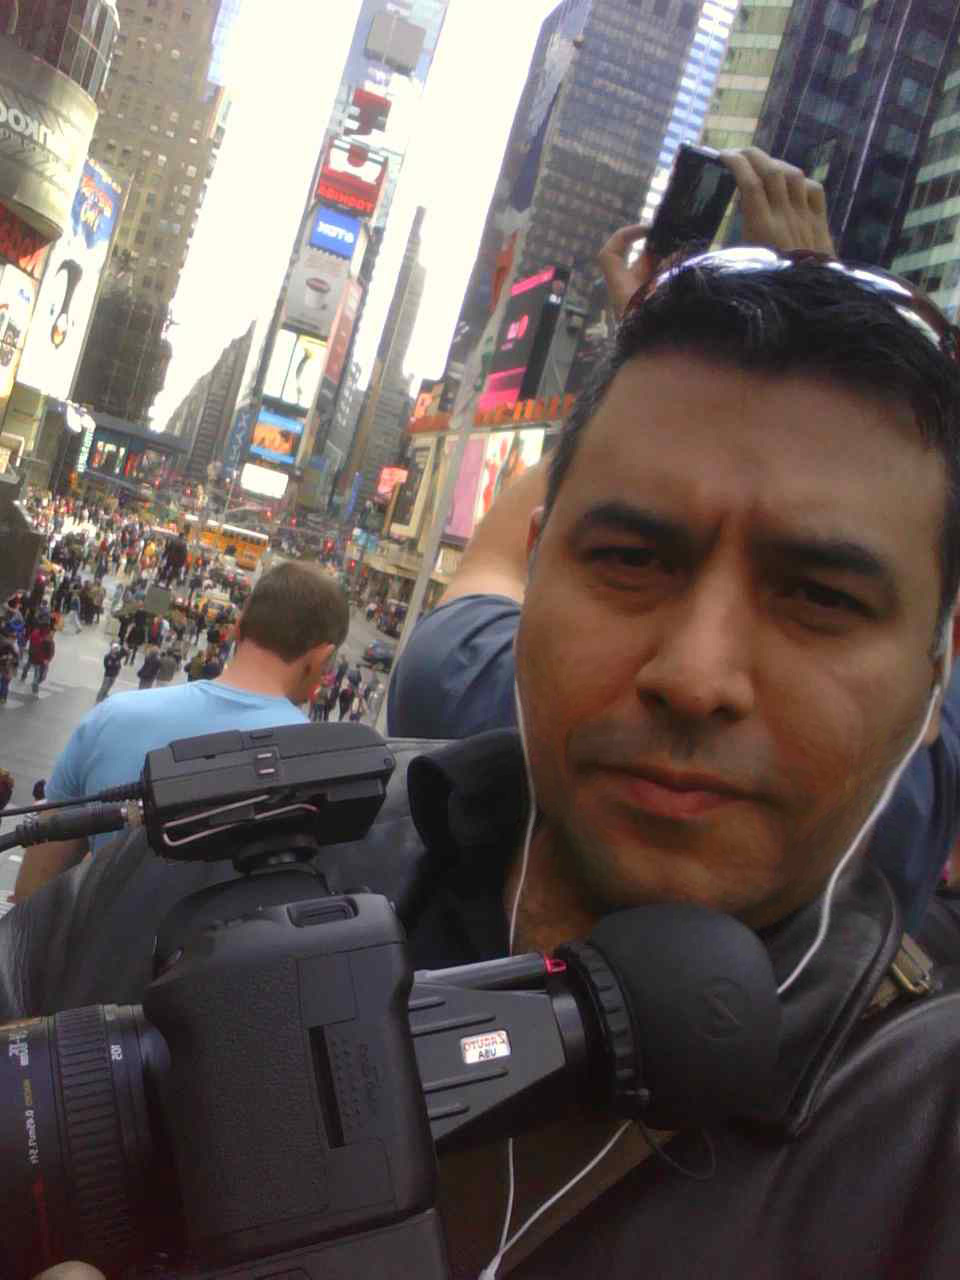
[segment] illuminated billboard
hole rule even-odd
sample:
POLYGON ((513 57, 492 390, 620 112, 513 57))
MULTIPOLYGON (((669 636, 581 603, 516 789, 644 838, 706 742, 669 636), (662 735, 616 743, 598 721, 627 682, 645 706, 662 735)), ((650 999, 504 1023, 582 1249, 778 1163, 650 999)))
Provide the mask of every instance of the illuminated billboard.
POLYGON ((539 461, 543 451, 544 433, 543 428, 529 428, 524 430, 492 432, 487 438, 474 511, 474 523, 479 524, 502 491, 539 461))
POLYGON ((29 328, 38 286, 33 278, 10 264, 0 265, 0 419, 5 408, 17 376, 23 350, 25 337, 29 328))
POLYGON ((441 379, 425 379, 421 381, 419 392, 410 421, 417 421, 422 418, 435 415, 440 411, 440 402, 445 382, 441 379))
POLYGON ((20 382, 58 399, 69 399, 101 278, 123 202, 123 187, 94 161, 86 160, 71 210, 70 227, 51 248, 18 376, 20 382))
POLYGON ((395 466, 381 467, 378 479, 376 493, 378 499, 389 499, 392 495, 395 488, 405 482, 408 476, 408 469, 395 466))
POLYGON ((340 308, 331 333, 328 354, 324 372, 324 381, 336 386, 341 378, 363 294, 363 288, 356 280, 348 279, 342 295, 340 308))
MULTIPOLYGON (((484 434, 474 434, 467 442, 454 489, 450 510, 444 530, 445 536, 466 542, 472 534, 475 521, 476 498, 481 474, 483 470, 487 439, 484 434)), ((455 436, 450 435, 446 441, 446 453, 451 456, 457 442, 455 436)))
POLYGON ((360 217, 370 217, 375 212, 387 169, 387 160, 384 154, 374 151, 359 143, 353 143, 343 138, 333 138, 330 143, 314 193, 315 200, 344 209, 360 217))
POLYGON ((241 487, 246 491, 257 495, 275 499, 284 497, 290 477, 285 473, 248 462, 243 465, 240 481, 241 487))
POLYGON ((263 407, 258 415, 249 449, 249 453, 265 460, 292 466, 295 462, 304 426, 304 420, 280 414, 263 407))
POLYGON ((343 258, 352 259, 357 246, 361 225, 357 219, 322 205, 314 213, 309 232, 309 246, 343 258))
POLYGON ((534 398, 537 393, 566 289, 567 273, 551 267, 513 284, 483 392, 477 404, 478 411, 489 412, 500 406, 511 406, 521 399, 534 398))
POLYGON ((428 492, 437 440, 433 438, 418 443, 412 448, 407 478, 397 490, 390 532, 392 537, 412 538, 417 536, 428 492))
POLYGON ((326 344, 321 340, 282 328, 277 333, 264 385, 264 395, 306 411, 310 409, 314 401, 324 366, 326 344))
POLYGON ((317 338, 328 340, 349 273, 349 262, 345 259, 304 245, 292 272, 286 299, 286 319, 289 324, 309 330, 317 338))

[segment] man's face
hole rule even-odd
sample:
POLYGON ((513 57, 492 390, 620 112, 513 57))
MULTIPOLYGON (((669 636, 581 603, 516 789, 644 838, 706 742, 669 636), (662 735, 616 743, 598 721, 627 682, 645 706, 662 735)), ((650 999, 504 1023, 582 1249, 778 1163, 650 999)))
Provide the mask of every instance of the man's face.
POLYGON ((747 373, 680 352, 638 358, 622 369, 585 432, 536 546, 517 644, 517 666, 537 795, 557 852, 593 909, 684 899, 728 911, 759 927, 814 897, 920 728, 937 670, 930 657, 939 598, 938 548, 947 486, 939 453, 924 448, 909 411, 823 382, 747 373))

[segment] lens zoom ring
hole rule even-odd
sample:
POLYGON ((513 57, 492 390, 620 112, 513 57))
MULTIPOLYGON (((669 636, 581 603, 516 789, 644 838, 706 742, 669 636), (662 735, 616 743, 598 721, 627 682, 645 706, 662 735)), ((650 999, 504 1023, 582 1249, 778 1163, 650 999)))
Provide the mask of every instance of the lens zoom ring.
POLYGON ((101 1007, 95 1006, 56 1014, 55 1021, 64 1114, 64 1134, 68 1157, 69 1176, 75 1193, 74 1208, 76 1223, 96 1254, 89 1260, 102 1262, 131 1243, 133 1231, 126 1185, 128 1174, 124 1154, 106 1026, 101 1007))
POLYGON ((558 950, 558 954, 578 967, 589 983, 595 1005, 604 1027, 606 1045, 610 1056, 611 1082, 614 1096, 618 1097, 633 1090, 637 1083, 637 1052, 632 1025, 620 984, 601 953, 589 943, 571 943, 558 950))

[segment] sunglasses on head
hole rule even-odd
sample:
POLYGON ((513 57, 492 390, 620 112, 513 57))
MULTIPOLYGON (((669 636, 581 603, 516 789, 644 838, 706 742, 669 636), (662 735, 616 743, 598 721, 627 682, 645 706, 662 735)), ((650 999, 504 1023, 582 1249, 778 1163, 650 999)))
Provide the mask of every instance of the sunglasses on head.
POLYGON ((882 269, 862 264, 845 263, 825 253, 809 250, 784 252, 756 246, 744 246, 703 252, 674 263, 656 274, 631 297, 621 319, 621 323, 640 308, 664 283, 691 267, 709 266, 727 272, 786 270, 798 264, 808 262, 820 263, 852 280, 865 292, 882 298, 895 307, 899 314, 943 354, 960 364, 960 328, 952 323, 932 300, 908 281, 882 269))

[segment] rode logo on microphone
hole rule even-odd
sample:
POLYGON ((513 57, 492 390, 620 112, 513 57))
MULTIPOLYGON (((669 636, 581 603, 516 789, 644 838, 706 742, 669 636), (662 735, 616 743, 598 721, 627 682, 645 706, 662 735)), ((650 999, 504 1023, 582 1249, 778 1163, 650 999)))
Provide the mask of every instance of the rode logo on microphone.
POLYGON ((702 1001, 704 1015, 701 1025, 705 1034, 714 1039, 723 1039, 736 1036, 741 1032, 746 1021, 747 1003, 744 993, 737 984, 728 979, 719 978, 709 983, 703 988, 702 1001))

